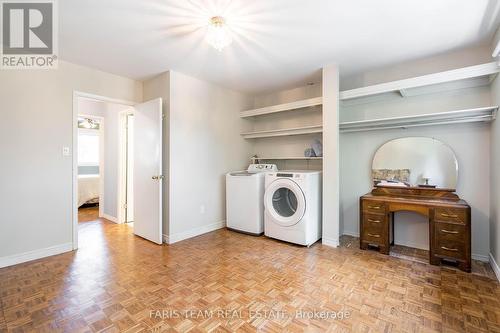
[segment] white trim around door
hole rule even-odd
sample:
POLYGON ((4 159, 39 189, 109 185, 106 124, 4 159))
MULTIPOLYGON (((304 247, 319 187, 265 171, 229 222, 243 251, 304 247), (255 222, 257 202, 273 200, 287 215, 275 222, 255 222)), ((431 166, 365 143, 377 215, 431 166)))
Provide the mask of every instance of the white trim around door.
POLYGON ((75 250, 78 248, 78 98, 84 98, 104 102, 126 105, 132 107, 138 103, 134 102, 101 96, 78 91, 73 91, 72 130, 73 131, 72 154, 73 158, 72 161, 72 249, 75 250))

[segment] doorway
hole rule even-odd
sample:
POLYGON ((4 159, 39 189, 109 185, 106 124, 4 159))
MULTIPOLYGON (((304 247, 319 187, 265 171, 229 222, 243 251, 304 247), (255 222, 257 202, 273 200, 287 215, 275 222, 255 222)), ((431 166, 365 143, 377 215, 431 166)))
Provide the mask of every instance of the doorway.
MULTIPOLYGON (((130 167, 133 159, 133 151, 126 145, 129 141, 127 136, 122 141, 122 115, 126 116, 126 120, 133 115, 134 108, 133 103, 115 100, 104 97, 75 93, 74 98, 74 114, 76 114, 76 132, 74 136, 74 170, 74 212, 73 235, 74 248, 77 248, 78 230, 83 227, 82 223, 95 222, 111 222, 119 224, 127 222, 126 217, 132 217, 129 211, 133 212, 133 200, 126 201, 130 195, 121 196, 122 186, 133 191, 133 187, 130 183, 132 179, 130 167), (122 174, 121 169, 127 171, 122 174), (125 214, 121 213, 123 207, 125 214)), ((128 127, 133 127, 132 121, 129 122, 128 127)))
MULTIPOLYGON (((83 167, 82 163, 83 159, 78 156, 84 149, 83 140, 92 141, 88 148, 94 157, 92 166, 98 169, 99 194, 93 216, 89 214, 80 214, 83 219, 104 223, 124 224, 132 228, 134 234, 158 244, 162 244, 162 185, 163 181, 162 168, 162 128, 163 124, 162 99, 158 98, 140 104, 74 91, 73 98, 73 214, 72 223, 73 249, 78 249, 79 212, 83 199, 79 200, 81 190, 85 187, 81 184, 79 167, 83 167), (78 127, 78 119, 86 117, 91 120, 86 120, 90 125, 99 120, 99 138, 84 138, 78 127), (94 143, 99 140, 99 149, 94 143)), ((85 204, 91 204, 85 200, 85 204)))

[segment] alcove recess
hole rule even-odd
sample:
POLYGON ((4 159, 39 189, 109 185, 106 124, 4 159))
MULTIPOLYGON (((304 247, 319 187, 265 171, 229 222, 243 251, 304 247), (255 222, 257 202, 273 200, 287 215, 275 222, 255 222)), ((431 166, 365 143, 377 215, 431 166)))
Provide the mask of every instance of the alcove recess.
POLYGON ((317 84, 266 95, 255 97, 255 109, 240 111, 240 117, 247 120, 249 124, 249 130, 241 133, 242 137, 252 142, 254 155, 259 157, 250 159, 250 163, 272 163, 277 164, 279 169, 312 170, 322 170, 322 157, 305 157, 304 152, 307 148, 311 148, 314 140, 322 140, 322 104, 321 91, 321 84, 317 84))
MULTIPOLYGON (((498 108, 496 105, 453 109, 445 109, 435 112, 412 115, 401 114, 365 119, 358 119, 345 110, 362 105, 368 108, 373 102, 378 104, 396 99, 433 94, 489 85, 499 72, 499 67, 493 62, 401 80, 388 82, 339 92, 341 112, 339 131, 343 133, 365 131, 476 122, 490 122, 495 119, 498 108)), ((259 157, 255 159, 250 158, 250 162, 275 163, 282 169, 309 169, 322 170, 322 157, 304 158, 304 150, 311 147, 314 139, 322 139, 322 109, 321 84, 311 84, 307 86, 257 97, 253 100, 256 108, 240 112, 240 117, 248 120, 251 124, 248 131, 241 133, 242 137, 254 143, 254 154, 259 157)))

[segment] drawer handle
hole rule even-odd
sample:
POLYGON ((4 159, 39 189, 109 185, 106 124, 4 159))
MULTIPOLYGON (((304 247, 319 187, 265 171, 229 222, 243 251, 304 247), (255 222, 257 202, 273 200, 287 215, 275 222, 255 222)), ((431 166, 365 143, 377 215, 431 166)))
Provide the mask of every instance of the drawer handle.
POLYGON ((442 228, 441 232, 449 234, 459 234, 459 232, 457 231, 451 231, 443 229, 442 228))
POLYGON ((448 251, 458 252, 459 250, 455 248, 450 248, 443 246, 441 246, 441 249, 448 251))
POLYGON ((441 213, 442 218, 443 217, 452 218, 458 218, 458 215, 453 214, 441 213))
POLYGON ((368 219, 368 222, 377 223, 381 223, 381 221, 379 220, 368 219))
POLYGON ((380 238, 380 235, 376 235, 368 233, 367 235, 371 237, 380 238))
POLYGON ((371 209, 379 209, 382 207, 380 206, 374 206, 368 205, 368 208, 371 209))

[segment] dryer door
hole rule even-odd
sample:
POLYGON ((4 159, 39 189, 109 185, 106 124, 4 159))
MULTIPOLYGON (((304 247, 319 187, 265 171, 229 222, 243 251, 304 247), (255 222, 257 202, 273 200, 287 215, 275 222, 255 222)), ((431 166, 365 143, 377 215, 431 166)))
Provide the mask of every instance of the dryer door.
POLYGON ((288 227, 297 224, 305 214, 306 208, 305 196, 299 186, 293 181, 289 179, 279 179, 270 184, 265 193, 264 202, 266 211, 270 214, 273 219, 273 221, 282 226, 288 227))

